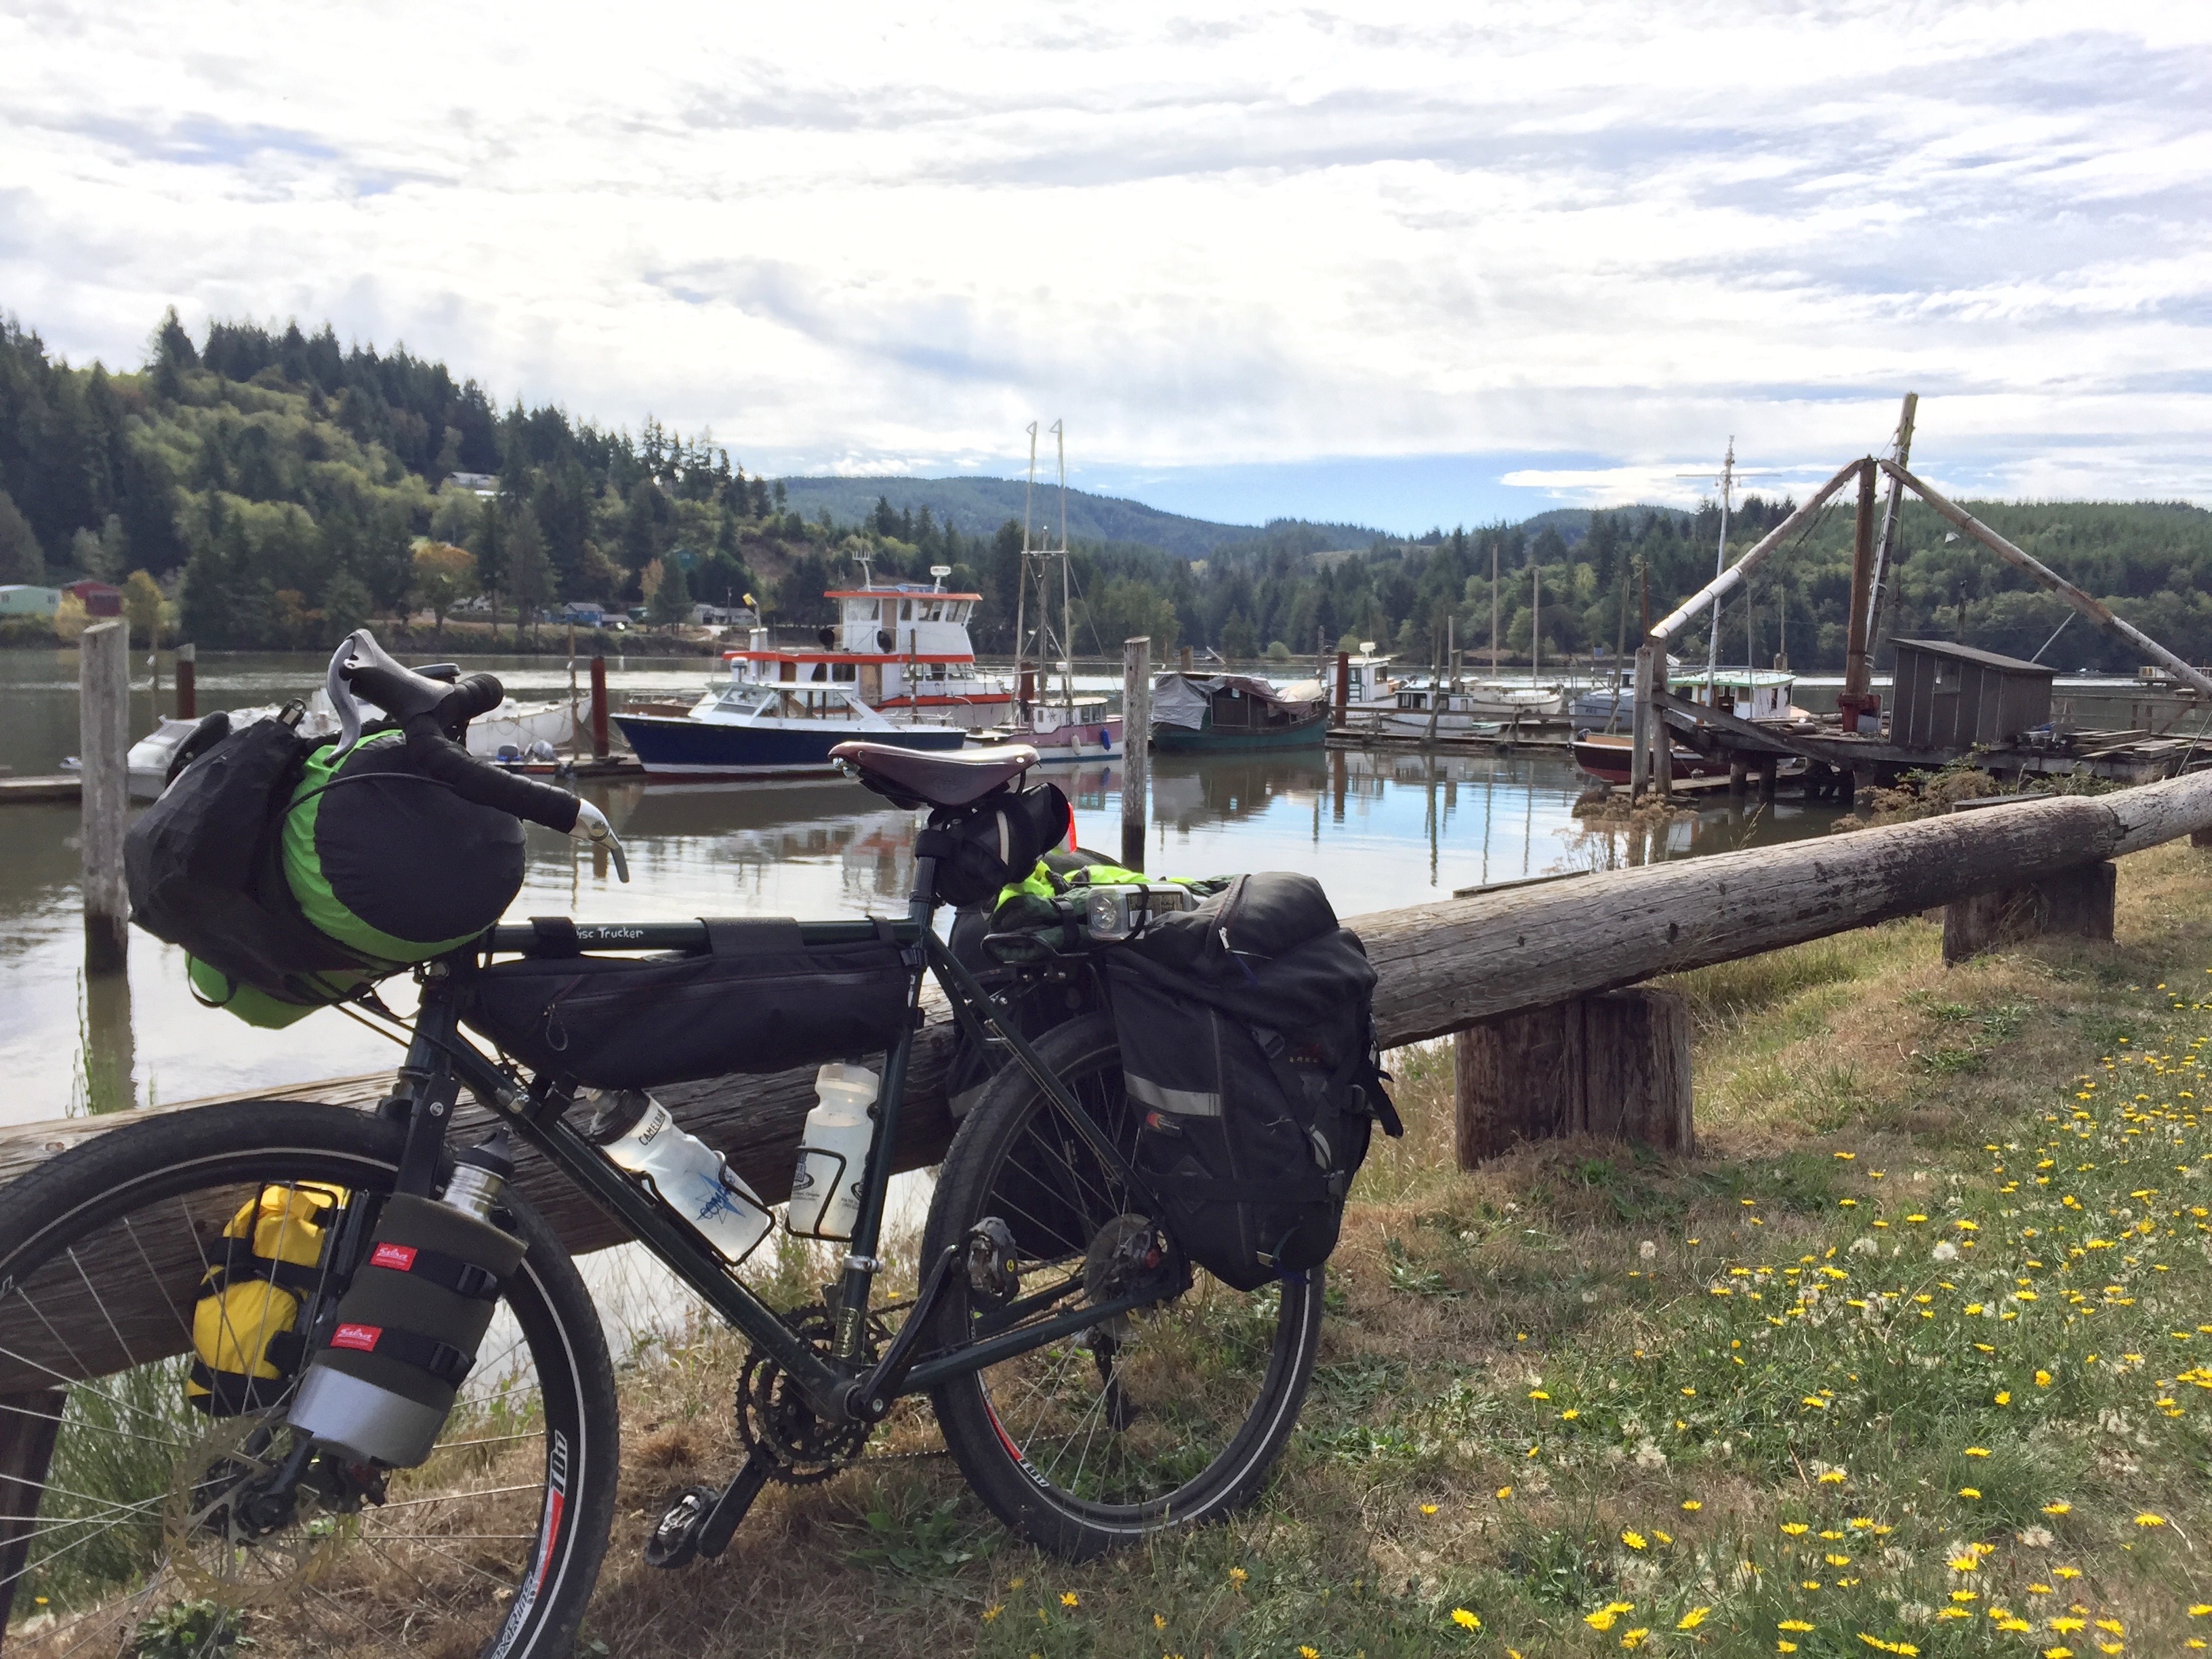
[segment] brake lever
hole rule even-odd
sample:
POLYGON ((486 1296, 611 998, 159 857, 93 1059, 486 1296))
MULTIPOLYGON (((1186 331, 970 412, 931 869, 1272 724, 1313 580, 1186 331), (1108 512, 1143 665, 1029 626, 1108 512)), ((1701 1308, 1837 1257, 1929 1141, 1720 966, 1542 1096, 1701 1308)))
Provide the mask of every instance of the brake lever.
POLYGON ((579 798, 577 819, 568 833, 571 837, 605 849, 611 855, 619 881, 628 884, 629 878, 625 852, 605 814, 594 804, 579 798))
POLYGON ((341 726, 341 739, 331 757, 332 763, 348 754, 358 740, 363 722, 360 705, 351 690, 345 671, 350 668, 355 636, 349 634, 337 647, 330 661, 326 673, 325 695, 341 726))

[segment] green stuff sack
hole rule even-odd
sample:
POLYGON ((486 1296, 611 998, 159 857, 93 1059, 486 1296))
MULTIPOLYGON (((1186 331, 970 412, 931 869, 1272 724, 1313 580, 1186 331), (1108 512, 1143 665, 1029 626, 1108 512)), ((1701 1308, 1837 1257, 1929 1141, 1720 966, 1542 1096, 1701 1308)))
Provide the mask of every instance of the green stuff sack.
POLYGON ((232 1416, 270 1408, 278 1403, 298 1375, 306 1345, 295 1328, 301 1304, 316 1285, 328 1223, 345 1197, 341 1188, 306 1183, 264 1187, 237 1212, 221 1235, 227 1243, 221 1260, 205 1272, 191 1321, 194 1358, 185 1390, 190 1405, 211 1416, 232 1416))
POLYGON ((511 814, 471 803, 412 768, 398 732, 368 738, 335 763, 329 745, 309 755, 284 815, 280 844, 283 873, 292 896, 311 927, 362 956, 365 968, 387 973, 459 947, 495 923, 521 888, 525 859, 523 825, 511 814))

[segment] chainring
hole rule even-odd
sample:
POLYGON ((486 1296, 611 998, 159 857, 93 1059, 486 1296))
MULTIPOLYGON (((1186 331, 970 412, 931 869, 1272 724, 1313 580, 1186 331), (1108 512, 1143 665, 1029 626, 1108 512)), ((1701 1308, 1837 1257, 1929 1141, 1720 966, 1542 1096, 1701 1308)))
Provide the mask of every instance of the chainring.
MULTIPOLYGON (((772 1479, 787 1485, 810 1485, 823 1481, 860 1459, 874 1425, 865 1423, 839 1425, 823 1421, 805 1400, 803 1391, 771 1357, 756 1352, 750 1357, 742 1373, 735 1400, 738 1431, 750 1454, 762 1457, 772 1479)), ((832 1350, 836 1325, 826 1306, 817 1304, 787 1314, 783 1322, 826 1356, 832 1350)), ((870 1315, 867 1346, 872 1352, 890 1339, 889 1328, 878 1315, 870 1315)))

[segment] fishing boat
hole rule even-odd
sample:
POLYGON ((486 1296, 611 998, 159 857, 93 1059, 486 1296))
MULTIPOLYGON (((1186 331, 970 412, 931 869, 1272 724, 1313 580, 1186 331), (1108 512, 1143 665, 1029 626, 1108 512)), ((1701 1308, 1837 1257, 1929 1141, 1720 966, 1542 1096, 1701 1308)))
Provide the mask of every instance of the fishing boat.
POLYGON ((1006 719, 973 735, 978 744, 1023 743, 1036 749, 1042 765, 1069 764, 1121 757, 1125 752, 1124 722, 1103 696, 1077 696, 1073 684, 1073 630, 1072 564, 1066 537, 1067 504, 1064 421, 1049 428, 1058 440, 1060 503, 1060 545, 1052 548, 1048 533, 1039 545, 1032 545, 1038 426, 1033 421, 1027 428, 1030 448, 1017 592, 1013 693, 1006 719), (1058 568, 1060 628, 1053 629, 1050 577, 1058 568), (1060 682, 1056 695, 1049 684, 1055 673, 1060 682))
MULTIPOLYGON (((1796 676, 1789 671, 1725 667, 1674 672, 1668 676, 1668 686, 1677 695, 1741 720, 1790 726, 1811 718, 1790 701, 1796 676)), ((1585 704, 1579 698, 1575 708, 1578 728, 1570 748, 1577 768, 1609 783, 1630 782, 1633 743, 1629 731, 1598 732, 1580 726, 1585 704)), ((1729 770, 1727 756, 1706 757, 1677 739, 1673 748, 1673 773, 1676 778, 1720 775, 1729 770)), ((1618 705, 1596 710, 1596 716, 1627 729, 1632 723, 1633 692, 1615 688, 1589 695, 1618 705)), ((1687 722, 1692 716, 1670 714, 1670 723, 1687 722)))
MULTIPOLYGON (((1573 762, 1580 770, 1608 784, 1631 783, 1634 740, 1631 733, 1606 733, 1584 731, 1576 733, 1570 744, 1573 762)), ((1726 757, 1706 757, 1677 740, 1673 746, 1672 771, 1674 779, 1723 775, 1729 770, 1726 757)))
POLYGON ((1243 751, 1322 747, 1329 712, 1318 680, 1279 690, 1264 680, 1245 676, 1226 675, 1202 678, 1177 672, 1162 676, 1153 686, 1152 747, 1161 752, 1243 751))
POLYGON ((854 684, 830 679, 761 682, 734 677, 687 710, 647 706, 611 716, 649 775, 691 779, 793 777, 831 774, 837 769, 830 752, 838 743, 858 739, 921 750, 954 750, 965 746, 966 728, 947 723, 895 722, 866 703, 854 684))
POLYGON ((861 586, 823 594, 838 605, 838 621, 804 644, 778 643, 771 629, 753 628, 744 647, 723 653, 733 687, 823 684, 848 686, 863 703, 895 723, 910 720, 972 729, 1003 723, 1012 712, 1012 692, 1006 681, 979 672, 967 627, 982 596, 942 590, 951 566, 931 567, 934 585, 875 581, 863 562, 861 586))
POLYGON ((1510 723, 1557 717, 1564 710, 1564 697, 1559 688, 1486 683, 1467 684, 1448 681, 1440 688, 1433 682, 1401 684, 1392 703, 1371 708, 1371 726, 1398 735, 1425 735, 1432 730, 1439 737, 1492 736, 1510 723))

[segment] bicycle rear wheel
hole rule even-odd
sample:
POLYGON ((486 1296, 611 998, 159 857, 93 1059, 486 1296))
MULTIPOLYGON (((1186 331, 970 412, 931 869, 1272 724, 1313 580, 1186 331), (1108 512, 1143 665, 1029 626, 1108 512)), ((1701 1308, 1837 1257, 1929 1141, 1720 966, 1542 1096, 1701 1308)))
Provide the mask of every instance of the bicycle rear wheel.
MULTIPOLYGON (((1000 1518, 1042 1547, 1077 1559, 1169 1527, 1222 1517, 1254 1498, 1295 1425, 1314 1364, 1324 1297, 1320 1269, 1243 1293, 1198 1270, 1192 1287, 1169 1303, 1129 1314, 939 1387, 931 1396, 948 1445, 969 1484, 1000 1518)), ((1116 1243, 1149 1237, 1138 1203, 1074 1132, 1060 1109, 1018 1066, 1008 1066, 968 1115, 943 1165, 925 1237, 923 1261, 994 1219, 1013 1242, 1018 1302, 994 1301, 959 1269, 937 1316, 936 1346, 956 1349, 1002 1305, 1029 1308, 1021 1322, 1037 1322, 1080 1307, 1116 1243)), ((1099 1014, 1068 1023, 1036 1042, 1036 1052, 1127 1157, 1133 1147, 1141 1112, 1127 1099, 1111 1018, 1099 1014)))
POLYGON ((430 1649, 507 1659, 552 1659, 568 1650, 595 1579, 611 1521, 618 1454, 612 1376, 599 1323, 574 1266, 544 1222, 518 1200, 501 1220, 528 1244, 429 1460, 411 1470, 344 1472, 319 1455, 295 1482, 276 1475, 295 1443, 284 1418, 294 1382, 259 1410, 211 1418, 186 1401, 192 1322, 205 1275, 246 1254, 224 1227, 266 1188, 313 1183, 371 1200, 391 1191, 404 1131, 358 1111, 298 1103, 245 1102, 121 1124, 0 1192, 0 1407, 22 1431, 52 1433, 52 1455, 37 1486, 0 1478, 0 1605, 9 1600, 8 1654, 218 1653, 247 1637, 260 1656, 430 1649))

